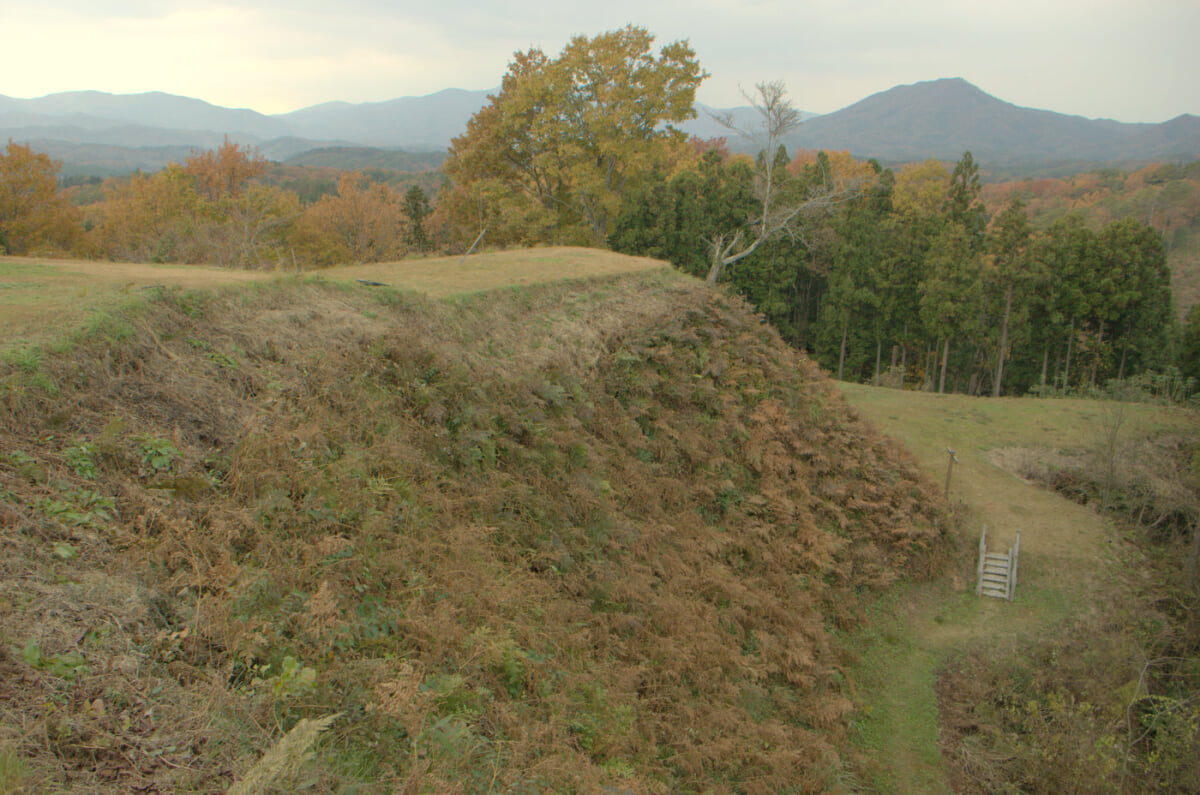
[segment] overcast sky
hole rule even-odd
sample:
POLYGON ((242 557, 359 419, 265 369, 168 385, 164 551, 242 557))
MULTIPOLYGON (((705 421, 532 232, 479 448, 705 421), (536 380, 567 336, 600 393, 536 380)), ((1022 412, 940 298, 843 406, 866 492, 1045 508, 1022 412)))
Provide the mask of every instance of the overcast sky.
POLYGON ((1200 115, 1200 0, 994 0, 987 2, 915 0, 607 0, 580 5, 556 0, 422 0, 287 0, 247 0, 225 3, 189 0, 0 0, 0 95, 26 98, 64 91, 91 89, 116 93, 159 91, 195 97, 220 105, 280 113, 331 100, 365 102, 428 94, 446 88, 490 89, 498 86, 514 51, 536 46, 555 56, 574 33, 591 35, 632 23, 650 29, 659 44, 687 38, 710 76, 699 91, 698 101, 721 107, 743 104, 738 89, 766 80, 785 80, 797 108, 827 114, 892 86, 945 77, 962 77, 996 97, 1023 106, 1129 122, 1161 122, 1186 112, 1200 115))

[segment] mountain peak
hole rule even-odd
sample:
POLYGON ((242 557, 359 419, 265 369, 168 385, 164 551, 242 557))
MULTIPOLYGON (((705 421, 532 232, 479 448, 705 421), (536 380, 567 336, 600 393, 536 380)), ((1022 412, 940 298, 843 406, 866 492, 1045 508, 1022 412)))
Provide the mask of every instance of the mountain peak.
POLYGON ((1200 154, 1200 132, 1186 118, 1161 125, 1121 124, 1017 106, 992 96, 959 76, 903 85, 874 94, 842 110, 808 121, 797 134, 795 143, 808 149, 848 150, 856 156, 899 162, 931 158, 954 161, 965 151, 972 151, 977 160, 995 166, 1032 162, 1149 160, 1166 156, 1177 158, 1183 153, 1200 154), (1147 135, 1148 129, 1158 129, 1158 135, 1147 135))
POLYGON ((900 85, 872 95, 850 107, 854 107, 868 102, 889 101, 917 102, 937 104, 947 104, 967 102, 974 104, 991 103, 1010 105, 993 96, 961 77, 951 77, 900 85))

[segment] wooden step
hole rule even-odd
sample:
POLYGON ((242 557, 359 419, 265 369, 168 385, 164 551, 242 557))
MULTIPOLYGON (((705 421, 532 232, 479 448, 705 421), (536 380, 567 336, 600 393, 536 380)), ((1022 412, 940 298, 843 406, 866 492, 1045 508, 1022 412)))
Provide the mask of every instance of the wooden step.
POLYGON ((1013 547, 1006 553, 988 553, 987 548, 987 528, 985 524, 979 542, 979 556, 978 560, 976 594, 1005 599, 1011 599, 1014 593, 1017 579, 1017 564, 1020 542, 1020 529, 1013 547))

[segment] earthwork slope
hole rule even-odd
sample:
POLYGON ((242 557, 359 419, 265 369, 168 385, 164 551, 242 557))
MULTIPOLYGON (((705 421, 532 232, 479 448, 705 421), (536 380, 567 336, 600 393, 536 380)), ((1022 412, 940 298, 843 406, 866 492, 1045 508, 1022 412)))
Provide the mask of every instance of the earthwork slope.
POLYGON ((0 370, 0 754, 12 781, 42 782, 62 792, 214 791, 255 773, 282 790, 381 792, 814 792, 853 784, 854 753, 847 737, 855 685, 836 635, 858 624, 869 595, 904 578, 923 578, 943 565, 950 535, 940 496, 911 458, 855 417, 812 363, 790 350, 747 307, 690 279, 662 271, 489 292, 442 302, 382 287, 285 280, 195 291, 154 287, 57 345, 12 350, 0 370), (337 716, 322 735, 269 771, 258 760, 301 720, 337 716))

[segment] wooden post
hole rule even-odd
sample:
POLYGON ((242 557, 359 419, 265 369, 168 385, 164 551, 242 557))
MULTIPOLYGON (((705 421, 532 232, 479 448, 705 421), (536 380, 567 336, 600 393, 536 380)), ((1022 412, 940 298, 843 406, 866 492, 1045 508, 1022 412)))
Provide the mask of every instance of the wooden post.
POLYGON ((1018 529, 1016 540, 1011 552, 1010 572, 1008 590, 1008 600, 1010 601, 1014 598, 1017 582, 1017 578, 1019 551, 1021 531, 1018 529))
POLYGON ((986 553, 986 540, 987 526, 983 525, 979 547, 979 560, 977 570, 977 582, 976 595, 981 597, 982 593, 984 568, 986 553))
POLYGON ((487 231, 486 228, 482 230, 469 249, 459 261, 458 265, 461 266, 463 262, 474 250, 487 231))
POLYGON ((953 466, 957 461, 956 454, 951 448, 947 447, 949 458, 947 471, 944 490, 944 496, 949 500, 949 495, 953 466))

